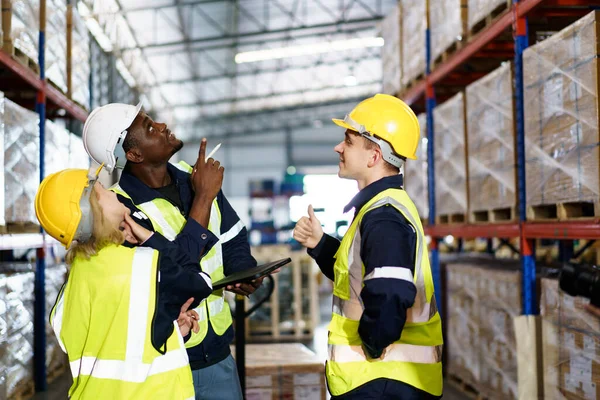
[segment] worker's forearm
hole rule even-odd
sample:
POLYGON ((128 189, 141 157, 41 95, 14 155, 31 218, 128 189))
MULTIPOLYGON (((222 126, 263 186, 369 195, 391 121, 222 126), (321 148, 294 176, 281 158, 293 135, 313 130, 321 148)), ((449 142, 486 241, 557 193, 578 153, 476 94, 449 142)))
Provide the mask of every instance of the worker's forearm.
POLYGON ((202 226, 208 230, 208 226, 210 217, 212 203, 212 199, 209 199, 201 195, 195 195, 190 212, 189 217, 192 218, 202 226))

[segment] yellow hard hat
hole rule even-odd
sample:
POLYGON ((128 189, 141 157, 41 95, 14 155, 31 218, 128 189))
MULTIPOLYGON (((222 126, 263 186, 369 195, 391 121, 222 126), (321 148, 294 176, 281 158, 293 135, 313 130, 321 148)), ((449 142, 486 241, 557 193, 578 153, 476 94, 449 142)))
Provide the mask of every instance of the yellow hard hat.
POLYGON ((91 237, 93 224, 93 218, 89 201, 90 193, 102 167, 102 165, 94 172, 83 169, 68 169, 48 175, 40 185, 35 198, 35 207, 36 215, 41 225, 46 232, 65 246, 69 248, 73 240, 85 241, 91 237))
MULTIPOLYGON (((410 107, 401 100, 393 96, 384 94, 378 94, 361 102, 343 119, 333 119, 334 123, 346 129, 353 130, 378 143, 373 137, 381 139, 388 143, 396 154, 409 159, 417 159, 416 153, 420 139, 420 127, 417 117, 410 107)), ((385 159, 395 165, 393 154, 391 160, 385 159)))

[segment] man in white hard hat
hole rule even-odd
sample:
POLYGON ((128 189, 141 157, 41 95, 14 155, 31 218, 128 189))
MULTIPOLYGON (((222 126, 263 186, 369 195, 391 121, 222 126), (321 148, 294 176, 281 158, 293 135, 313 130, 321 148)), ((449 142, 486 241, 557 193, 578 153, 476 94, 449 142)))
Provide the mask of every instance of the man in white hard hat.
MULTIPOLYGON (((250 253, 246 228, 221 191, 214 199, 206 198, 201 190, 195 190, 193 183, 203 180, 201 176, 190 179, 196 172, 186 163, 170 164, 169 159, 184 146, 168 128, 166 124, 156 122, 140 109, 142 105, 110 104, 92 111, 84 126, 83 139, 86 150, 94 161, 104 164, 109 171, 115 168, 123 169, 119 183, 110 189, 117 193, 119 200, 131 210, 132 217, 141 225, 156 233, 144 245, 152 247, 156 237, 175 241, 183 251, 196 244, 189 237, 202 238, 203 255, 200 265, 202 270, 210 275, 213 281, 238 271, 256 266, 256 262, 250 253)), ((241 399, 242 395, 236 366, 229 349, 233 336, 231 313, 222 291, 216 291, 195 310, 199 316, 199 331, 190 333, 186 341, 197 399, 241 399)), ((253 293, 262 281, 227 289, 245 295, 253 293)), ((206 147, 206 139, 202 139, 201 149, 206 147)), ((220 163, 210 158, 207 163, 220 163)))

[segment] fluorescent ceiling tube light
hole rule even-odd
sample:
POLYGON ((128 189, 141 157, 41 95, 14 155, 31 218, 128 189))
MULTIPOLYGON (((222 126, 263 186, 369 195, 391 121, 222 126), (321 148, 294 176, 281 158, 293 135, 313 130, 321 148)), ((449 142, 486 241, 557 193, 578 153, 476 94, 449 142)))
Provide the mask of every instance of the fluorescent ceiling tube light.
POLYGON ((372 47, 382 47, 384 43, 384 39, 380 37, 371 37, 369 38, 359 38, 317 43, 271 49, 242 52, 235 55, 235 62, 238 64, 293 57, 349 50, 372 47))

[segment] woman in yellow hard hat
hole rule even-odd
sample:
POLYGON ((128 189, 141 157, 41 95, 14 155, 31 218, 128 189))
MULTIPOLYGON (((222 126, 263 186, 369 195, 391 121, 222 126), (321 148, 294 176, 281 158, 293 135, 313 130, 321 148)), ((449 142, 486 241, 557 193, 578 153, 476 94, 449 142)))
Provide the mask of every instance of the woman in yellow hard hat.
POLYGON ((42 181, 35 200, 36 215, 45 231, 68 249, 66 258, 70 268, 68 280, 61 291, 51 313, 51 323, 62 349, 68 354, 73 380, 69 393, 71 399, 101 398, 118 399, 194 399, 194 389, 183 338, 190 330, 197 328, 196 316, 186 312, 189 306, 195 306, 212 292, 212 283, 208 275, 200 271, 198 259, 180 251, 166 240, 159 251, 145 247, 128 248, 123 245, 125 238, 128 242, 142 244, 153 234, 134 222, 129 215, 129 210, 117 200, 116 194, 104 188, 97 180, 101 167, 95 173, 80 169, 68 169, 52 174, 42 181))

